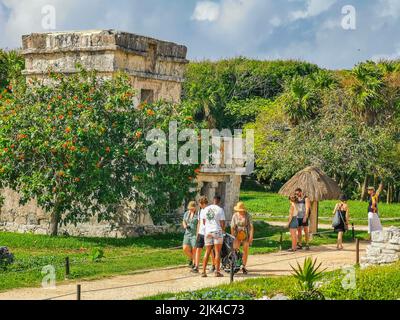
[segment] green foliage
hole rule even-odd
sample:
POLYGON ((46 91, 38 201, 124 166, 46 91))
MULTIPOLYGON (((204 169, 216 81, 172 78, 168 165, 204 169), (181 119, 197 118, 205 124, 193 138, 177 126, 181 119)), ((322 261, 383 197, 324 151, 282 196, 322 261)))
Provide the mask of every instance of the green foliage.
POLYGON ((196 119, 206 121, 209 127, 226 128, 236 128, 244 123, 243 114, 246 118, 245 121, 252 121, 257 112, 254 110, 264 106, 264 100, 274 99, 283 92, 285 80, 297 76, 304 76, 315 72, 319 70, 317 66, 308 63, 296 61, 261 61, 242 58, 223 60, 216 62, 206 61, 190 63, 186 72, 186 80, 183 87, 183 100, 191 109, 196 119), (241 107, 245 110, 240 111, 241 107))
MULTIPOLYGON (((400 297, 400 274, 399 272, 400 262, 392 265, 373 267, 364 270, 356 269, 356 289, 344 289, 342 285, 343 275, 340 271, 330 272, 324 273, 321 279, 320 293, 328 299, 335 300, 398 300, 400 297)), ((297 291, 294 288, 296 284, 293 276, 286 276, 281 277, 249 279, 242 281, 237 281, 232 284, 221 285, 212 289, 203 289, 198 291, 187 293, 181 293, 177 295, 171 294, 162 294, 148 299, 160 299, 186 297, 188 298, 201 299, 204 295, 206 299, 213 299, 223 297, 226 299, 245 299, 252 300, 266 296, 271 297, 277 294, 284 294, 296 300, 300 299, 304 299, 304 296, 299 296, 297 291)), ((311 297, 308 294, 307 298, 322 298, 322 296, 311 297)))
POLYGON ((295 173, 310 165, 318 166, 337 181, 345 193, 352 198, 359 198, 361 188, 366 177, 374 178, 376 184, 383 179, 390 187, 386 191, 388 201, 400 200, 400 195, 394 191, 399 189, 400 166, 398 149, 400 141, 400 108, 400 77, 397 66, 378 64, 368 62, 357 66, 349 73, 330 73, 326 71, 317 72, 305 77, 295 77, 287 82, 284 92, 266 108, 261 109, 254 123, 246 124, 246 128, 255 130, 256 173, 259 179, 268 183, 272 190, 276 190, 295 173))
POLYGON ((400 263, 396 263, 391 265, 383 266, 370 267, 364 270, 356 269, 356 281, 355 288, 344 289, 342 285, 343 275, 339 272, 334 273, 329 282, 325 285, 321 289, 326 296, 332 299, 343 300, 396 300, 400 299, 400 273, 399 271, 400 263))
POLYGON ((295 296, 297 300, 324 300, 324 296, 317 290, 316 286, 316 282, 322 279, 324 270, 320 270, 322 263, 317 265, 317 258, 313 262, 312 258, 306 258, 302 266, 297 262, 297 268, 291 265, 293 272, 293 277, 297 280, 300 290, 295 296))
POLYGON ((23 57, 16 51, 5 51, 0 49, 0 90, 10 85, 13 86, 20 84, 24 82, 24 78, 22 75, 22 71, 24 68, 25 63, 23 57))
POLYGON ((98 248, 93 248, 90 254, 90 257, 93 262, 100 262, 103 257, 104 259, 104 250, 101 248, 96 247, 98 248))
POLYGON ((176 297, 177 300, 249 300, 253 297, 249 294, 238 291, 228 291, 221 289, 211 289, 207 290, 201 291, 196 291, 179 294, 176 297))
POLYGON ((194 128, 192 121, 170 104, 162 103, 133 107, 135 93, 126 75, 120 74, 108 80, 99 78, 96 73, 83 70, 77 74, 68 76, 50 73, 53 84, 45 84, 34 80, 28 88, 5 91, 0 102, 0 187, 9 187, 21 193, 21 203, 25 203, 33 198, 58 221, 66 224, 84 221, 95 215, 101 220, 113 221, 118 211, 118 206, 124 201, 134 201, 139 206, 146 206, 156 221, 160 221, 163 215, 178 208, 185 197, 191 196, 189 190, 193 185, 194 166, 180 165, 169 166, 149 164, 146 158, 146 151, 151 142, 145 140, 145 133, 154 128, 166 128, 170 120, 178 120, 194 128))

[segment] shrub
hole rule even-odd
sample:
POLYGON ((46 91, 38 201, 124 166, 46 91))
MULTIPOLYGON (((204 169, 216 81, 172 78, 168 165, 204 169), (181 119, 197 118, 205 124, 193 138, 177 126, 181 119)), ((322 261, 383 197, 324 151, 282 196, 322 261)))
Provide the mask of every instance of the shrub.
POLYGON ((90 255, 92 261, 95 262, 99 262, 103 257, 104 259, 104 250, 100 248, 93 248, 90 255))
POLYGON ((200 291, 190 292, 178 294, 176 297, 177 300, 247 300, 255 298, 249 293, 235 290, 214 289, 210 289, 205 291, 204 290, 200 291))
POLYGON ((0 247, 0 269, 2 269, 4 270, 10 265, 14 262, 14 256, 9 250, 7 247, 0 247))
POLYGON ((316 288, 316 282, 323 278, 323 274, 324 270, 319 271, 322 264, 317 265, 317 259, 313 260, 310 258, 306 258, 302 268, 298 262, 297 264, 297 268, 291 266, 294 272, 293 275, 298 282, 299 288, 300 286, 300 291, 294 294, 293 299, 298 300, 323 300, 325 299, 321 292, 316 288))

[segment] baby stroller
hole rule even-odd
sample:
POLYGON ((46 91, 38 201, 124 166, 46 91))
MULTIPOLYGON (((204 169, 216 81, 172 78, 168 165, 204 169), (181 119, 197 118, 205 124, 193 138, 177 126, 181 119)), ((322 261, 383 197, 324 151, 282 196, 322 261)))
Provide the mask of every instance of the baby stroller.
POLYGON ((234 250, 233 246, 235 238, 229 234, 225 234, 221 251, 221 260, 222 268, 225 272, 230 273, 232 278, 235 273, 239 272, 242 264, 242 253, 238 250, 234 250))

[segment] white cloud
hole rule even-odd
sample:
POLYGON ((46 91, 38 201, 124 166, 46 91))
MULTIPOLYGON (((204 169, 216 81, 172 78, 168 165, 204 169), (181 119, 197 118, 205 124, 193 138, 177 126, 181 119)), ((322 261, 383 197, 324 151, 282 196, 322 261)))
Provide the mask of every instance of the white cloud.
POLYGON ((303 19, 317 16, 326 11, 335 3, 336 3, 336 0, 307 0, 306 6, 306 10, 298 10, 291 13, 291 18, 294 20, 303 19))
POLYGON ((208 21, 212 22, 218 20, 218 19, 220 15, 220 6, 218 3, 209 1, 199 1, 201 2, 197 2, 197 3, 192 16, 192 20, 203 21, 208 21))
POLYGON ((380 0, 378 7, 382 9, 381 14, 382 17, 388 17, 388 16, 396 18, 400 17, 400 1, 398 0, 380 0))
POLYGON ((69 0, 68 2, 61 0, 37 0, 33 1, 29 0, 0 0, 5 7, 9 10, 9 16, 5 20, 0 31, 3 35, 0 39, 0 45, 4 45, 4 43, 11 47, 19 47, 21 44, 21 36, 24 34, 28 34, 34 32, 47 32, 52 30, 44 30, 42 26, 42 20, 44 16, 42 12, 42 8, 47 5, 51 5, 55 7, 56 11, 56 26, 66 19, 73 8, 79 6, 79 0, 69 0))

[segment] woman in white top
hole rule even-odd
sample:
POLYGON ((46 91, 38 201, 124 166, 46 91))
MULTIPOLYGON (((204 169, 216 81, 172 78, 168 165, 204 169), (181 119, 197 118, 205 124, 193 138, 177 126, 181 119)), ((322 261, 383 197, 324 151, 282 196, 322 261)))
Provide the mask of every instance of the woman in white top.
POLYGON ((296 204, 297 202, 297 198, 294 194, 289 197, 290 204, 289 217, 288 221, 288 225, 287 225, 290 230, 291 237, 292 243, 292 248, 287 251, 291 252, 295 252, 297 249, 297 243, 298 239, 297 234, 298 223, 297 214, 297 208, 296 204))

